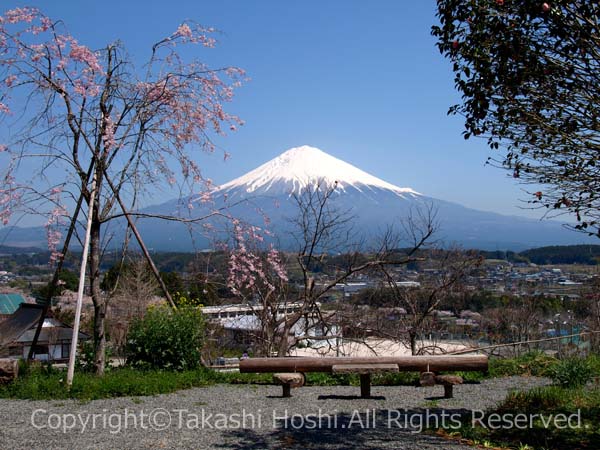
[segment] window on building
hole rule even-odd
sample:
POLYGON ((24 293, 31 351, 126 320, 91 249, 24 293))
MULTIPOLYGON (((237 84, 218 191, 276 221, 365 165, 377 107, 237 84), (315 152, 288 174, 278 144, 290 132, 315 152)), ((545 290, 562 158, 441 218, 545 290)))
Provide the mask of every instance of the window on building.
POLYGON ((33 352, 36 356, 37 355, 49 354, 48 346, 46 345, 41 345, 39 344, 35 346, 34 345, 33 352))

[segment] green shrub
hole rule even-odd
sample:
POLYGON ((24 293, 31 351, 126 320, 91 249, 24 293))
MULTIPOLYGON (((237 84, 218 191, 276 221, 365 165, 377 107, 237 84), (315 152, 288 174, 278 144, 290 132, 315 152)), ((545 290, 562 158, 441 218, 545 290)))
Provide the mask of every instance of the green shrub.
MULTIPOLYGON (((94 344, 92 339, 81 342, 80 345, 75 363, 78 371, 92 373, 96 371, 95 360, 94 344)), ((112 352, 109 346, 105 350, 105 372, 111 370, 111 358, 112 352)))
POLYGON ((553 367, 550 372, 550 376, 554 382, 566 388, 583 386, 592 378, 594 371, 590 360, 579 358, 570 358, 561 361, 553 367))
POLYGON ((184 306, 174 310, 166 306, 150 308, 144 317, 133 322, 128 334, 126 348, 127 363, 135 368, 150 369, 187 370, 197 368, 200 364, 200 353, 203 342, 204 332, 204 323, 202 315, 198 308, 184 306))

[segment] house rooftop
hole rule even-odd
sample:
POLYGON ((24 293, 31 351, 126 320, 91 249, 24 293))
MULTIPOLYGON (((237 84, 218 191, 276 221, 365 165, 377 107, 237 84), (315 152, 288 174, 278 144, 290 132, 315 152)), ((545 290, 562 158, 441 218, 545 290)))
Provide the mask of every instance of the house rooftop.
POLYGON ((22 295, 14 293, 0 293, 0 314, 5 315, 11 315, 19 308, 20 304, 25 303, 25 299, 22 295))

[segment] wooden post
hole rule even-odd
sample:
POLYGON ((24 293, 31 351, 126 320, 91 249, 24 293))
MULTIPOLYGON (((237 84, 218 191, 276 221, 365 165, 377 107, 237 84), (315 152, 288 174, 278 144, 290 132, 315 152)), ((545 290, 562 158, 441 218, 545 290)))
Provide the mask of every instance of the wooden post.
POLYGON ((18 360, 14 359, 0 359, 0 384, 8 383, 14 381, 18 377, 18 373, 19 367, 18 360))
POLYGON ((370 392, 371 382, 371 375, 370 373, 366 373, 364 374, 360 374, 361 394, 361 398, 370 398, 371 396, 370 392))
POLYGON ((283 385, 282 383, 283 393, 283 398, 287 398, 291 397, 291 385, 288 383, 284 383, 283 385))
POLYGON ((444 390, 444 398, 453 398, 453 385, 449 384, 445 384, 444 386, 443 384, 444 390))

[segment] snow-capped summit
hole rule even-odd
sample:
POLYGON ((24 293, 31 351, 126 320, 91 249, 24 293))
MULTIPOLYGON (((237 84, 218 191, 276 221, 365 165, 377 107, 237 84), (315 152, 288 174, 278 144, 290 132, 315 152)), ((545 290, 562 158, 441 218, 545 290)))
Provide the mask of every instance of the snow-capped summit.
POLYGON ((402 188, 384 181, 361 170, 354 166, 334 157, 315 147, 305 145, 289 149, 275 158, 240 177, 220 186, 217 192, 226 193, 234 190, 244 192, 248 194, 265 194, 298 193, 308 185, 315 185, 319 182, 323 187, 332 188, 336 182, 338 192, 346 192, 350 190, 356 190, 363 193, 368 193, 379 190, 391 191, 401 197, 420 194, 409 188, 402 188))

